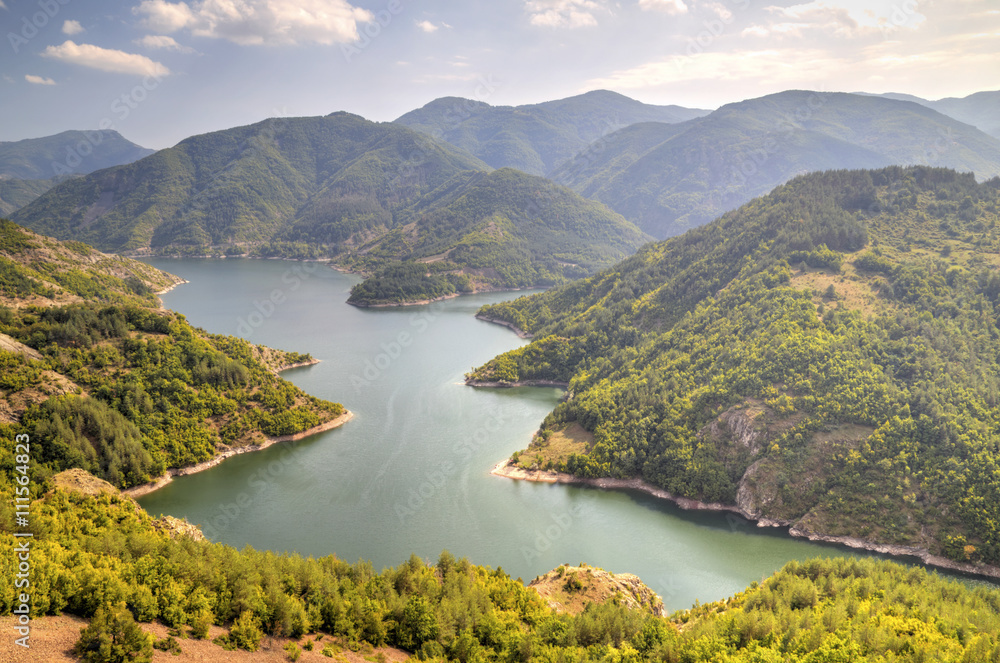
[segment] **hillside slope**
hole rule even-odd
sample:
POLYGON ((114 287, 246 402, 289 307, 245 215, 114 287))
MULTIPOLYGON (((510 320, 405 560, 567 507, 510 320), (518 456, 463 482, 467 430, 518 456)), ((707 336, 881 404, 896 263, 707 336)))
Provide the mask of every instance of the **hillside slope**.
POLYGON ((512 167, 534 175, 545 175, 561 165, 595 140, 618 129, 639 122, 681 122, 705 115, 708 111, 677 106, 655 106, 642 103, 614 92, 598 90, 565 99, 520 106, 492 106, 484 102, 452 97, 437 99, 398 118, 395 122, 446 141, 475 155, 494 168, 512 167))
POLYGON ((487 165, 463 151, 399 125, 371 122, 350 114, 338 113, 326 117, 277 119, 195 137, 134 163, 64 182, 13 215, 16 222, 56 237, 80 239, 108 251, 192 255, 221 254, 333 259, 338 265, 368 274, 377 273, 379 280, 354 300, 359 303, 398 303, 484 289, 550 285, 591 273, 628 255, 650 238, 608 208, 543 179, 510 170, 491 174, 487 165), (414 265, 413 261, 438 262, 432 269, 414 265))
POLYGON ((69 130, 55 135, 9 142, 0 142, 0 177, 45 180, 60 176, 85 174, 105 168, 133 162, 153 153, 151 149, 145 148, 129 141, 115 130, 89 131, 69 130))
POLYGON ((698 226, 800 174, 819 170, 873 168, 896 164, 942 166, 975 173, 981 180, 1000 174, 1000 141, 982 131, 915 103, 853 94, 790 91, 727 105, 705 117, 674 125, 637 125, 609 135, 551 174, 552 178, 590 198, 600 200, 655 237, 664 238, 698 226))
POLYGON ((532 344, 502 355, 471 374, 470 381, 556 380, 569 382, 569 398, 547 418, 537 439, 517 460, 523 467, 556 469, 584 477, 639 477, 678 496, 737 505, 748 517, 792 525, 799 532, 848 537, 927 550, 961 562, 1000 565, 1000 421, 997 406, 1000 389, 1000 278, 998 274, 1000 178, 978 185, 972 175, 939 169, 895 167, 877 171, 838 171, 802 176, 706 226, 646 248, 613 269, 541 295, 486 307, 480 313, 536 335, 532 344), (548 440, 575 424, 576 452, 561 460, 547 455, 548 440))
POLYGON ((509 168, 458 177, 397 214, 398 227, 358 249, 357 253, 344 259, 341 263, 362 271, 375 270, 372 276, 354 288, 349 302, 367 305, 430 299, 466 292, 554 285, 591 274, 626 257, 652 238, 600 203, 584 199, 571 190, 509 168))
POLYGON ((42 482, 53 473, 79 467, 123 489, 159 478, 166 469, 189 466, 273 437, 296 434, 332 422, 345 413, 342 405, 313 398, 277 376, 277 369, 312 358, 253 345, 241 339, 209 334, 190 326, 183 316, 161 309, 155 293, 181 281, 139 261, 103 254, 79 242, 59 242, 24 229, 9 221, 0 220, 0 421, 29 435, 39 451, 32 458, 32 481, 42 482))

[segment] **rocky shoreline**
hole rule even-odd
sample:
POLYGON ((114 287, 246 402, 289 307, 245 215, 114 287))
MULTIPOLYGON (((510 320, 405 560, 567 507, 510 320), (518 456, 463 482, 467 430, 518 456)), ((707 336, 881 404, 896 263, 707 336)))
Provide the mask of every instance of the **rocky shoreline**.
POLYGON ((393 308, 411 306, 427 305, 435 302, 442 301, 459 297, 461 293, 453 293, 448 295, 444 295, 436 298, 411 301, 379 303, 353 302, 348 300, 347 304, 360 308, 393 308))
POLYGON ((533 335, 520 329, 511 323, 509 322, 477 313, 475 317, 480 320, 491 323, 507 327, 516 333, 520 338, 527 339, 533 338, 533 335))
POLYGON ((490 388, 538 387, 543 387, 568 388, 568 383, 566 382, 547 380, 526 380, 514 382, 498 382, 467 379, 465 383, 468 386, 490 388))
POLYGON ((138 498, 149 494, 169 484, 175 476, 183 476, 198 473, 214 467, 230 457, 263 450, 277 443, 297 441, 316 434, 337 428, 347 422, 355 415, 350 411, 346 409, 343 414, 336 418, 314 427, 298 433, 268 438, 260 444, 229 449, 204 462, 189 466, 178 468, 171 468, 163 475, 151 482, 122 491, 125 494, 133 498, 138 498))
POLYGON ((737 514, 760 527, 787 527, 791 536, 817 542, 828 543, 893 556, 914 557, 929 566, 972 575, 1000 579, 1000 567, 982 564, 962 563, 934 554, 923 548, 880 543, 852 537, 822 535, 796 528, 793 522, 756 517, 733 505, 718 503, 706 503, 688 498, 676 496, 667 491, 649 484, 640 479, 583 478, 564 473, 539 470, 526 470, 513 464, 512 459, 508 458, 494 466, 490 473, 496 476, 517 480, 538 482, 583 485, 606 489, 631 489, 640 491, 655 497, 673 502, 682 509, 722 512, 737 514))

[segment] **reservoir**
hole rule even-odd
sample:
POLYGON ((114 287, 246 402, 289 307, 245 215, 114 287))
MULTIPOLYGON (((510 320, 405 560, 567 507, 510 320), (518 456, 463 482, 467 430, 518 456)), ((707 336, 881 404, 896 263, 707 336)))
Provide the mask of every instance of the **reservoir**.
POLYGON ((508 329, 473 318, 480 305, 516 297, 520 293, 493 293, 467 296, 416 307, 361 309, 345 304, 351 286, 360 280, 318 264, 272 260, 154 260, 147 262, 190 281, 163 295, 164 304, 210 332, 242 336, 258 344, 313 354, 321 363, 281 374, 308 393, 344 404, 356 416, 339 429, 229 459, 206 472, 184 477, 138 500, 152 515, 171 514, 201 525, 209 539, 240 548, 246 546, 318 557, 333 554, 348 561, 371 560, 376 570, 404 562, 412 553, 433 562, 444 548, 475 563, 501 568, 527 582, 561 564, 583 562, 615 572, 633 572, 662 597, 670 610, 724 598, 767 576, 792 559, 866 554, 790 538, 783 530, 765 530, 732 515, 686 511, 641 493, 514 481, 489 475, 491 467, 528 443, 534 431, 563 394, 555 388, 475 389, 463 385, 463 374, 496 355, 526 343, 508 329))

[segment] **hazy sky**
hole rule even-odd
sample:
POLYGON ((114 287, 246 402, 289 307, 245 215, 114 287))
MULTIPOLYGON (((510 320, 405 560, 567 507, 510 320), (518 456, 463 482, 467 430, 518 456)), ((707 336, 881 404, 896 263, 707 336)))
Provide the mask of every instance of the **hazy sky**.
POLYGON ((0 0, 0 141, 40 136, 70 129, 112 127, 140 145, 165 148, 190 135, 284 115, 316 115, 344 109, 375 120, 390 120, 439 96, 475 98, 498 106, 553 100, 598 88, 612 89, 645 102, 707 108, 792 88, 838 91, 904 92, 932 99, 1000 88, 1000 4, 994 0, 619 0, 463 0, 188 0, 0 0))

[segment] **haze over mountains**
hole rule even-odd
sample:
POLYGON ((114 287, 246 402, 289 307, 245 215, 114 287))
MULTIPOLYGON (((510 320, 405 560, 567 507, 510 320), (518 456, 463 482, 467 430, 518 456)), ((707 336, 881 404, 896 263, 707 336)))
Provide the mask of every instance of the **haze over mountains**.
POLYGON ((1000 141, 976 128, 914 103, 852 94, 790 91, 724 106, 705 117, 679 124, 645 124, 632 126, 605 137, 599 145, 549 175, 584 195, 604 202, 655 237, 669 237, 701 225, 800 174, 819 170, 869 168, 891 165, 932 165, 974 172, 981 180, 1000 174, 1000 141))
POLYGON ((649 105, 608 90, 597 90, 569 98, 522 106, 493 106, 481 101, 451 97, 437 99, 398 118, 395 122, 423 132, 467 150, 494 168, 511 167, 536 175, 546 175, 600 138, 617 130, 639 122, 677 123, 703 116, 711 111, 674 106, 659 106, 649 105))
MULTIPOLYGON (((274 119, 248 126, 196 136, 135 163, 98 172, 63 184, 14 215, 16 222, 58 237, 74 237, 106 250, 204 254, 214 247, 226 247, 237 255, 254 246, 268 255, 305 257, 336 256, 345 266, 370 272, 396 261, 425 259, 435 267, 415 269, 414 278, 431 269, 445 273, 406 292, 415 299, 483 288, 547 285, 588 274, 629 255, 650 237, 609 209, 539 177, 505 169, 491 173, 488 166, 467 152, 397 124, 372 122, 345 112, 322 117, 274 119)), ((377 300, 397 301, 408 296, 383 281, 377 300)))
POLYGON ((910 101, 926 106, 960 121, 970 124, 995 137, 1000 138, 1000 91, 982 91, 960 98, 950 97, 932 101, 908 94, 888 93, 876 96, 899 100, 910 101))
POLYGON ((103 168, 132 162, 153 153, 151 149, 144 148, 127 140, 116 131, 77 131, 71 130, 50 136, 0 143, 0 215, 7 215, 27 204, 56 184, 60 178, 89 173, 103 168))
MULTIPOLYGON (((200 254, 215 252, 293 257, 332 257, 346 267, 372 273, 398 262, 418 261, 435 266, 386 272, 368 295, 383 303, 486 288, 548 285, 587 274, 627 255, 649 237, 665 238, 699 226, 804 172, 919 164, 973 171, 980 180, 1000 174, 1000 139, 918 102, 870 95, 790 91, 727 105, 715 111, 648 105, 610 91, 596 91, 566 99, 519 107, 495 107, 479 101, 440 98, 389 123, 375 123, 342 111, 322 118, 283 118, 192 137, 133 163, 116 166, 65 182, 13 214, 17 222, 55 237, 81 239, 107 251, 200 254), (513 169, 498 177, 484 177, 492 168, 513 169), (608 208, 559 188, 558 183, 608 208), (560 205, 543 204, 555 195, 560 205)), ((9 159, 22 174, 36 172, 53 157, 54 136, 50 141, 20 146, 9 159)), ((932 103, 987 126, 991 93, 932 103)), ((0 194, 19 202, 37 195, 42 186, 13 181, 0 184, 0 194)), ((106 147, 120 146, 113 158, 135 156, 115 133, 106 147)))

